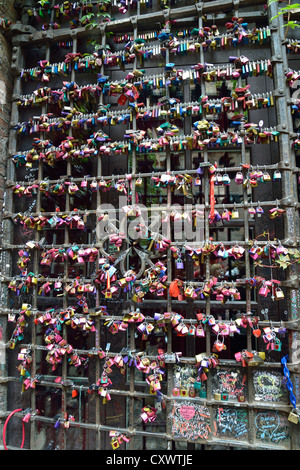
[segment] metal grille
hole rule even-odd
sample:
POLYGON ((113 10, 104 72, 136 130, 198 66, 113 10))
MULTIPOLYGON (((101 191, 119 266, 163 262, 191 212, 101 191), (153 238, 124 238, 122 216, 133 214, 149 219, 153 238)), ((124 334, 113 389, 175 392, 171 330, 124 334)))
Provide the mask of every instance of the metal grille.
MULTIPOLYGON (((258 448, 294 449, 298 447, 297 415, 285 382, 291 373, 294 393, 298 399, 297 351, 298 331, 298 287, 297 100, 291 97, 290 84, 297 88, 297 39, 285 39, 280 17, 270 21, 278 9, 275 2, 266 10, 261 2, 124 2, 73 2, 68 13, 51 1, 28 6, 26 26, 12 37, 14 86, 3 233, 2 313, 7 319, 7 369, 2 379, 7 389, 7 415, 18 402, 28 418, 26 441, 28 448, 163 450, 179 449, 258 448), (281 361, 288 356, 287 367, 281 361)), ((17 430, 8 436, 11 447, 16 446, 17 430)))

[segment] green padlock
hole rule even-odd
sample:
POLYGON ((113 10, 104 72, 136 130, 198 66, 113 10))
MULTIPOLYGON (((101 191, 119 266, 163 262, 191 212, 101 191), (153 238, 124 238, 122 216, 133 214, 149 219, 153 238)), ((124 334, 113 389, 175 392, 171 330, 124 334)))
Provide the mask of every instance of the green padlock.
POLYGON ((195 381, 194 384, 193 383, 195 389, 197 390, 201 390, 201 382, 199 381, 195 381))

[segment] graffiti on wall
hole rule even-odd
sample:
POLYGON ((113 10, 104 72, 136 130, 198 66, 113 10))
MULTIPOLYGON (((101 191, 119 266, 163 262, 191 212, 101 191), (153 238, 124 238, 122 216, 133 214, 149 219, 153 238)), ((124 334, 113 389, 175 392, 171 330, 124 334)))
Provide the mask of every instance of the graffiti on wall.
POLYGON ((265 443, 284 443, 288 445, 290 437, 288 424, 286 416, 285 416, 277 411, 257 411, 255 417, 256 439, 264 442, 265 443))
POLYGON ((237 369, 226 368, 222 368, 215 371, 212 379, 213 389, 214 392, 224 393, 228 394, 228 399, 236 399, 240 396, 245 396, 247 393, 246 381, 247 379, 245 373, 237 369))
POLYGON ((227 407, 218 407, 214 419, 214 426, 217 437, 223 438, 243 439, 247 439, 248 433, 248 418, 246 409, 238 409, 227 407))
POLYGON ((255 401, 261 401, 276 402, 281 401, 287 398, 287 393, 282 381, 283 377, 282 373, 278 371, 272 371, 256 370, 253 375, 253 380, 255 395, 255 401))
POLYGON ((196 404, 191 401, 173 401, 172 406, 172 410, 169 415, 169 419, 171 420, 171 431, 173 436, 190 440, 204 439, 204 440, 208 439, 211 433, 210 424, 210 415, 209 410, 205 405, 196 404))

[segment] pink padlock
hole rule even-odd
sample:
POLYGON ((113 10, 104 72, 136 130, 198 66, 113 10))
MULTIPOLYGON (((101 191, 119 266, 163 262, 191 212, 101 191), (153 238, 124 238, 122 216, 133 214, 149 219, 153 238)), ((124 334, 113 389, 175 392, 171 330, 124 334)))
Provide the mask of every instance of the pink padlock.
POLYGON ((237 172, 236 176, 235 177, 235 182, 238 184, 242 184, 243 182, 243 174, 241 172, 237 172))

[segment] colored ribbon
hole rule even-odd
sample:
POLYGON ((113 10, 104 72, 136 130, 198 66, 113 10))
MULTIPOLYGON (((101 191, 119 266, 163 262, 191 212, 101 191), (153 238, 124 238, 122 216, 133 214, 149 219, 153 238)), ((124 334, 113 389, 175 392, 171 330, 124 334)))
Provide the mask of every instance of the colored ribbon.
POLYGON ((287 357, 289 356, 283 356, 285 357, 281 358, 281 362, 283 366, 283 369, 284 375, 286 379, 286 386, 289 391, 290 397, 290 401, 294 408, 295 410, 296 408, 296 398, 293 392, 293 385, 290 378, 290 373, 287 366, 287 357))
POLYGON ((210 212, 209 219, 212 220, 214 219, 215 204, 214 187, 214 174, 212 174, 210 178, 210 212))

